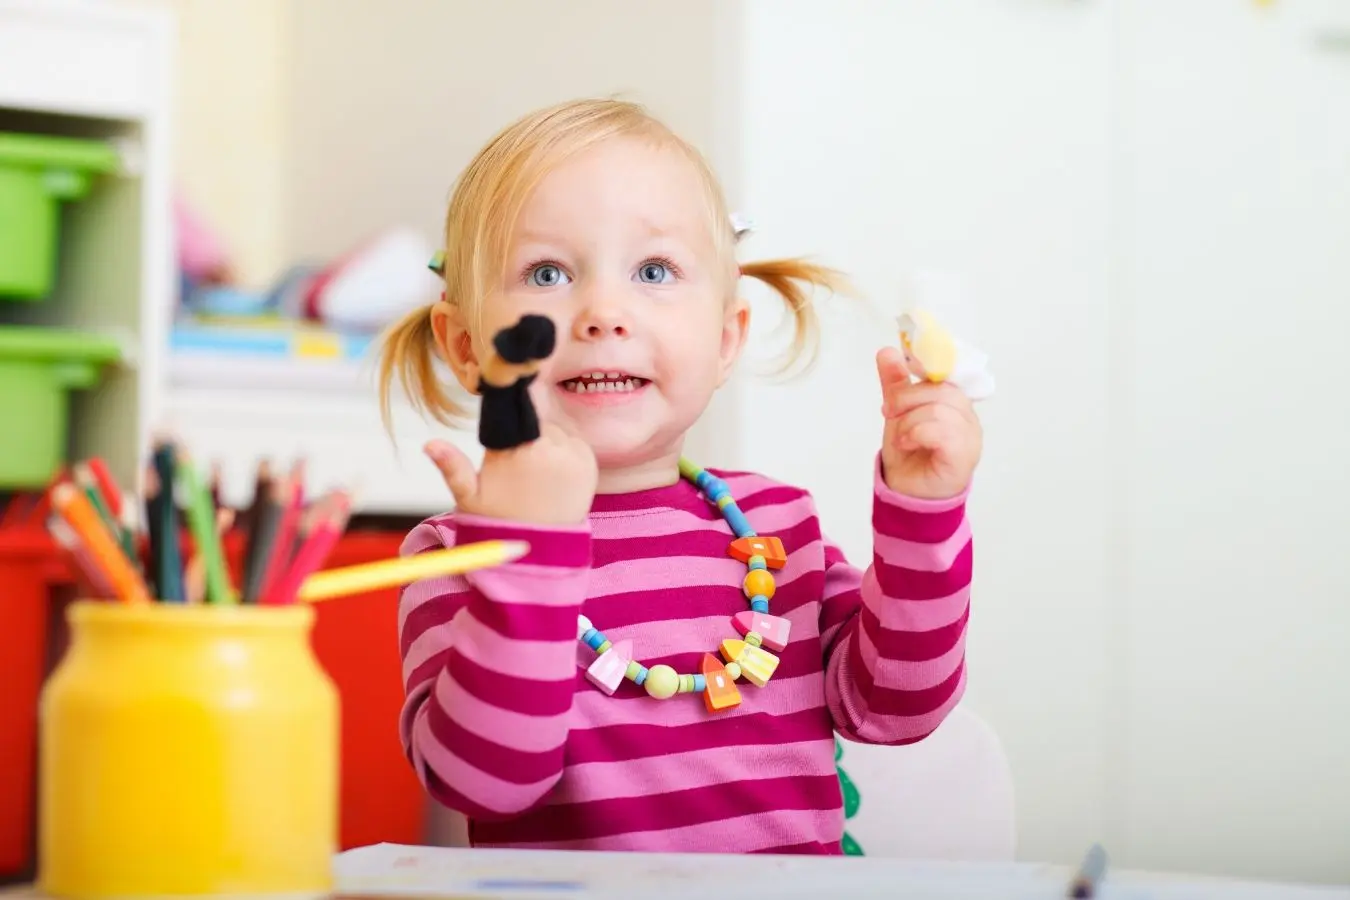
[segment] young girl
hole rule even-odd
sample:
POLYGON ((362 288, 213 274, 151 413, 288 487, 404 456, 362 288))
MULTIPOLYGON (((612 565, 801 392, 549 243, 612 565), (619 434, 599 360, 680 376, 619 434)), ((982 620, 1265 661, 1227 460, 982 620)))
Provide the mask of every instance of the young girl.
MULTIPOLYGON (((515 564, 408 586, 398 611, 407 698, 399 727, 410 760, 432 798, 468 817, 475 846, 665 851, 839 854, 844 822, 832 738, 898 745, 921 740, 940 724, 962 695, 971 559, 965 495, 981 450, 981 429, 966 396, 950 385, 912 382, 898 347, 878 354, 885 428, 874 477, 874 555, 863 573, 823 536, 808 492, 754 474, 705 471, 680 457, 685 435, 731 372, 748 336, 749 308, 736 294, 740 276, 758 278, 779 293, 795 315, 797 350, 811 343, 816 322, 805 287, 835 285, 834 273, 797 260, 737 264, 734 229, 718 182, 699 153, 635 104, 602 100, 563 104, 522 118, 492 140, 461 175, 448 210, 444 253, 445 298, 394 326, 380 366, 383 403, 395 379, 424 410, 449 423, 463 412, 437 376, 436 357, 473 393, 496 332, 528 314, 548 315, 557 327, 556 347, 529 388, 543 425, 540 438, 513 449, 488 451, 478 471, 450 444, 433 440, 426 448, 454 496, 456 511, 425 520, 405 540, 405 554, 487 539, 524 539, 532 550, 515 564)), ((783 421, 779 441, 808 423, 783 421)))

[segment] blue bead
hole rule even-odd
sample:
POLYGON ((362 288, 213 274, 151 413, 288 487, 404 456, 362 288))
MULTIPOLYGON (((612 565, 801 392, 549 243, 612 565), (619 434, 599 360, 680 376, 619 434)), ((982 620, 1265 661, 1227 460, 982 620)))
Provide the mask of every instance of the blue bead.
POLYGON ((744 514, 736 504, 732 503, 721 509, 724 518, 733 532, 738 537, 747 537, 756 536, 754 531, 744 514))
POLYGON ((583 635, 581 639, 589 645, 593 636, 594 636, 600 633, 594 627, 590 627, 583 635))
POLYGON ((606 637, 601 633, 597 631, 585 640, 589 647, 593 650, 597 650, 601 644, 605 643, 606 637))
POLYGON ((633 680, 634 684, 639 686, 643 685, 647 677, 648 671, 647 667, 641 666, 633 680))
POLYGON ((693 677, 693 688, 694 692, 703 692, 706 688, 706 679, 704 675, 700 674, 695 674, 693 677))
POLYGON ((706 490, 709 483, 715 479, 715 476, 705 470, 700 470, 695 479, 695 484, 701 489, 706 490))
POLYGON ((752 558, 747 566, 751 570, 763 570, 767 569, 766 561, 762 558, 752 558))
POLYGON ((716 502, 721 498, 730 494, 729 486, 722 479, 713 477, 704 487, 704 491, 710 501, 716 502))
POLYGON ((752 611, 760 613, 768 613, 769 609, 769 602, 767 598, 761 595, 757 595, 751 599, 750 603, 752 611))

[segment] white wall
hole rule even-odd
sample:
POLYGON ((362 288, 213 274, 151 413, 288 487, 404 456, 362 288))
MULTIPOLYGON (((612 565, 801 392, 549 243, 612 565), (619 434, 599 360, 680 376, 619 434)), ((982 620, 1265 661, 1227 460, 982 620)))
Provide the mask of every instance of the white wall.
MULTIPOLYGON (((881 310, 903 295, 907 273, 933 268, 965 276, 981 343, 992 354, 1001 390, 983 410, 989 444, 972 507, 977 537, 977 587, 971 635, 971 705, 992 720, 1008 746, 1017 787, 1022 857, 1074 861, 1092 840, 1104 839, 1118 864, 1303 878, 1350 879, 1350 662, 1350 570, 1338 546, 1350 537, 1350 491, 1342 477, 1350 436, 1335 348, 1350 324, 1350 59, 1315 49, 1317 29, 1350 28, 1350 12, 1327 1, 1269 7, 1237 3, 898 3, 749 0, 744 4, 739 205, 762 224, 754 252, 813 252, 852 271, 881 310)), ((777 387, 746 378, 740 386, 744 462, 814 489, 826 524, 857 560, 870 553, 867 480, 880 426, 871 352, 894 335, 877 313, 832 303, 823 365, 803 383, 777 387)))

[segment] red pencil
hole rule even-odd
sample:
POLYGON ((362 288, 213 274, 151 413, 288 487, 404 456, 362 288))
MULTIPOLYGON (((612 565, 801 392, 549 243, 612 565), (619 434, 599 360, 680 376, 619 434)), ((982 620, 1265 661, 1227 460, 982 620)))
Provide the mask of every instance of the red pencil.
POLYGON ((273 589, 290 566, 293 558, 292 549, 299 526, 304 502, 304 462, 300 461, 294 465, 286 487, 291 493, 273 541, 272 549, 259 591, 259 604, 272 604, 273 589))
POLYGON ((88 469, 93 476, 114 520, 121 521, 123 508, 123 498, 121 492, 102 459, 95 457, 87 461, 88 469))
POLYGON ((308 535, 290 566, 274 587, 266 602, 279 605, 288 605, 294 603, 301 586, 307 577, 320 568, 342 535, 350 514, 351 503, 348 494, 337 492, 316 505, 315 518, 308 535))

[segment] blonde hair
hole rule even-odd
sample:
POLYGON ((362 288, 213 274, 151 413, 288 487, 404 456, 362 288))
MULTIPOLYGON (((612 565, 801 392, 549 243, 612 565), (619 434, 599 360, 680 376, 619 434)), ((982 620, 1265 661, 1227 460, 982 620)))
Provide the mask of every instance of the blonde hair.
MULTIPOLYGON (((819 325, 809 288, 819 287, 841 292, 847 288, 841 273, 799 258, 771 260, 735 265, 736 238, 721 186, 704 156, 638 104, 619 100, 597 99, 567 102, 531 113, 503 129, 475 156, 456 183, 447 213, 444 232, 444 300, 459 310, 475 343, 482 347, 481 304, 499 281, 519 213, 538 182, 561 162, 605 140, 617 137, 639 137, 680 152, 697 169, 704 186, 715 241, 727 274, 729 299, 738 274, 762 281, 782 298, 792 315, 794 337, 781 363, 783 371, 804 360, 808 366, 818 346, 819 325)), ((416 410, 448 425, 467 418, 465 406, 451 394, 438 376, 436 338, 432 327, 431 304, 414 310, 388 329, 381 342, 378 377, 382 417, 389 428, 391 388, 396 379, 416 410)))

